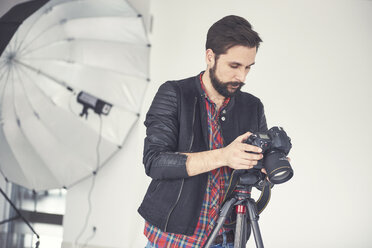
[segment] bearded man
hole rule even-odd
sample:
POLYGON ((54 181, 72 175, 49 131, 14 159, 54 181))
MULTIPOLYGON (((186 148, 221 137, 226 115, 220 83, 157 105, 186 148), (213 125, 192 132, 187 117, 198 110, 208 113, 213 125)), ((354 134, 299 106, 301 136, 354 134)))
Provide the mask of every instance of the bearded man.
MULTIPOLYGON (((207 35, 205 60, 208 69, 193 77, 176 81, 169 81, 162 84, 154 98, 146 117, 145 124, 147 128, 144 147, 143 160, 146 173, 152 180, 142 203, 138 210, 145 220, 145 234, 149 241, 146 247, 202 247, 216 224, 220 208, 229 185, 229 178, 234 169, 250 169, 263 157, 261 148, 244 143, 251 133, 268 131, 262 103, 258 98, 248 93, 240 91, 251 68, 255 63, 255 58, 261 39, 246 19, 236 16, 226 16, 212 25, 207 35)), ((233 247, 234 234, 232 230, 222 227, 212 247, 233 247)))

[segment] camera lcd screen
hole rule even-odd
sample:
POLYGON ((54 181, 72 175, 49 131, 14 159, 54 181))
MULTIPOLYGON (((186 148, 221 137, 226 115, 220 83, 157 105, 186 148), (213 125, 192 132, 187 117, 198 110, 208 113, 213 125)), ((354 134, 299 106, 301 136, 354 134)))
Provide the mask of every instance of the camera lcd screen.
POLYGON ((266 134, 259 134, 260 138, 265 139, 269 139, 268 135, 266 134))

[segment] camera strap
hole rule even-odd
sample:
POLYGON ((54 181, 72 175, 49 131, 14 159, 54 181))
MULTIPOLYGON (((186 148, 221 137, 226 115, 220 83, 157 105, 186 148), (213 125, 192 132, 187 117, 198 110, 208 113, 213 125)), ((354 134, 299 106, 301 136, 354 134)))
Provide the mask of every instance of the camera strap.
POLYGON ((272 184, 265 179, 263 185, 264 183, 262 190, 261 189, 261 194, 259 198, 256 202, 258 214, 259 214, 265 209, 269 202, 271 197, 271 192, 272 184))

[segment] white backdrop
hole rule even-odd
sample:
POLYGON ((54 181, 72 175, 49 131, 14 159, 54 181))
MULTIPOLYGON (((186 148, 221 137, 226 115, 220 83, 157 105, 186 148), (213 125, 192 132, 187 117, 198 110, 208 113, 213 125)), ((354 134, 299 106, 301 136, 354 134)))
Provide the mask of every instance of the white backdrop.
MULTIPOLYGON (((152 81, 143 109, 145 113, 159 85, 168 79, 178 79, 195 75, 205 68, 204 57, 205 36, 210 25, 225 15, 235 14, 247 17, 264 41, 257 55, 256 64, 248 76, 244 90, 251 92, 261 98, 265 106, 269 126, 282 125, 293 139, 293 148, 290 155, 295 172, 294 178, 288 183, 274 187, 271 203, 261 216, 260 225, 266 247, 310 247, 370 247, 369 234, 372 228, 371 198, 368 190, 372 190, 372 163, 368 155, 371 149, 372 127, 372 93, 370 69, 372 65, 372 32, 370 28, 372 21, 372 2, 363 0, 343 1, 305 1, 285 0, 249 1, 245 0, 223 1, 189 1, 157 0, 152 2, 153 26, 151 38, 152 44, 151 69, 152 81)), ((143 188, 133 187, 126 182, 120 183, 121 187, 138 191, 134 200, 128 200, 128 190, 123 190, 121 198, 104 203, 96 198, 96 208, 103 208, 92 217, 92 222, 104 224, 103 215, 112 216, 110 203, 114 202, 125 210, 134 211, 125 224, 111 223, 113 233, 122 233, 123 240, 114 242, 110 235, 92 240, 92 244, 120 247, 141 247, 144 243, 143 236, 136 236, 142 232, 143 222, 134 210, 142 198, 147 182, 139 159, 129 152, 127 156, 123 156, 106 169, 107 174, 98 188, 104 188, 113 178, 114 168, 121 168, 122 178, 127 178, 126 172, 138 175, 137 183, 143 180, 143 188), (133 239, 137 241, 135 245, 129 245, 133 239), (132 227, 128 233, 128 226, 132 227), (129 233, 132 238, 127 239, 129 233)), ((139 123, 138 140, 129 147, 137 146, 140 155, 144 133, 143 125, 139 123)), ((68 230, 73 230, 72 225, 65 225, 65 240, 69 238, 68 230)), ((248 247, 255 247, 251 238, 248 247)))
MULTIPOLYGON (((96 234, 87 247, 144 247, 145 239, 142 234, 143 222, 136 210, 141 201, 149 180, 144 173, 141 156, 145 132, 143 118, 159 85, 168 79, 179 79, 195 75, 205 68, 204 57, 204 48, 206 33, 210 25, 225 15, 232 14, 240 15, 248 19, 264 40, 243 90, 253 93, 263 101, 269 126, 282 125, 292 138, 293 148, 290 155, 295 174, 291 181, 274 187, 271 202, 260 218, 260 225, 265 246, 278 248, 343 247, 363 248, 370 247, 372 224, 372 200, 369 192, 372 188, 372 163, 370 158, 372 131, 372 77, 370 71, 372 67, 372 0, 297 0, 267 1, 237 0, 230 1, 214 0, 153 0, 152 7, 153 21, 151 39, 152 45, 151 68, 152 81, 143 108, 141 119, 120 155, 104 168, 98 176, 92 196, 92 212, 87 231, 80 240, 85 241, 91 236, 92 225, 97 227, 96 234)), ((90 180, 69 190, 64 225, 64 246, 70 248, 82 227, 88 206, 87 198, 90 180)), ((255 247, 251 239, 247 247, 255 247)))

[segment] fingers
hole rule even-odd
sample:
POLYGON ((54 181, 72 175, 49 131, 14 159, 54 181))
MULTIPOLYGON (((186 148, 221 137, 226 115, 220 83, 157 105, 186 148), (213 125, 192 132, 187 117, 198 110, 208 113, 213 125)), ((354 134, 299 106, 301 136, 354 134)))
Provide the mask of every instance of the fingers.
POLYGON ((257 161, 247 160, 240 160, 240 162, 232 163, 229 167, 233 168, 234 169, 252 169, 257 163, 257 161))
POLYGON ((244 151, 242 152, 240 151, 233 154, 228 161, 228 166, 234 169, 250 169, 257 165, 258 161, 259 159, 260 161, 263 157, 263 155, 262 154, 248 153, 244 151))
POLYGON ((257 153, 248 153, 246 152, 242 154, 241 157, 242 159, 246 160, 250 160, 255 161, 260 160, 264 157, 263 156, 261 153, 255 154, 257 153))
POLYGON ((240 146, 241 150, 247 152, 261 153, 262 151, 262 149, 260 147, 244 143, 241 143, 240 146))
POLYGON ((245 141, 247 138, 248 140, 248 137, 253 133, 249 132, 247 132, 237 137, 235 140, 241 143, 245 141))
POLYGON ((262 149, 256 146, 244 143, 242 142, 247 139, 251 134, 250 132, 247 132, 242 135, 238 136, 233 142, 226 147, 221 149, 223 159, 228 166, 234 169, 249 169, 256 165, 258 160, 261 160, 263 157, 262 153, 262 149))

